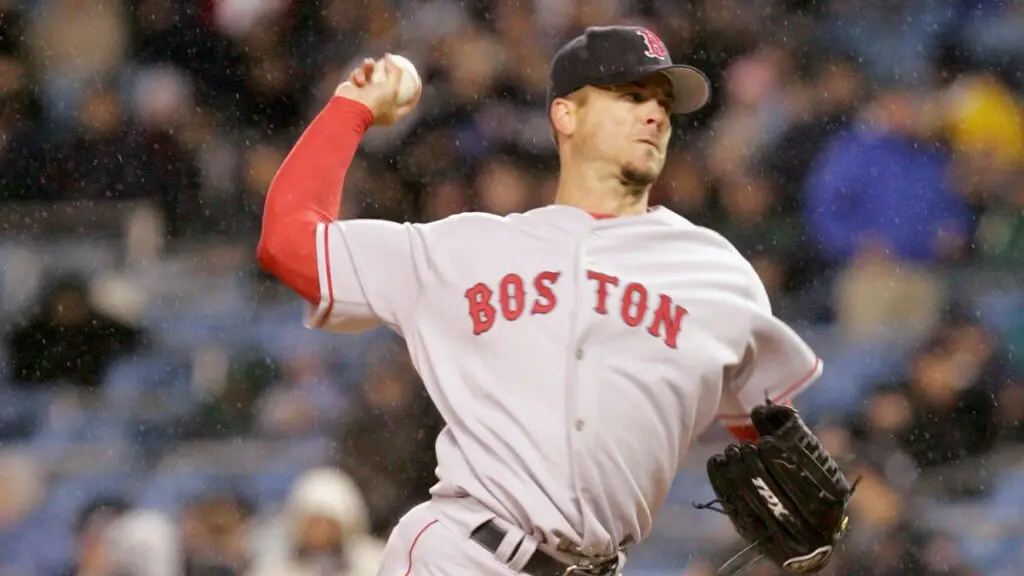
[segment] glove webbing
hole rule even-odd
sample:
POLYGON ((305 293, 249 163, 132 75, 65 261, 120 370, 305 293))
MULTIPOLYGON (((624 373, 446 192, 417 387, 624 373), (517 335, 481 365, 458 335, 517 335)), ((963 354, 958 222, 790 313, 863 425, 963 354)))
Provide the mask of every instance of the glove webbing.
MULTIPOLYGON (((717 576, 729 576, 738 573, 763 558, 763 554, 758 555, 730 570, 730 565, 738 560, 760 544, 760 541, 755 541, 728 560, 716 571, 717 576)), ((720 507, 714 505, 721 505, 722 501, 716 498, 706 503, 691 502, 696 509, 703 510, 710 510, 728 516, 727 512, 720 507)), ((850 498, 854 494, 858 485, 862 478, 862 475, 858 475, 851 485, 850 492, 850 498)), ((815 460, 818 460, 818 453, 815 453, 815 460)), ((810 446, 805 446, 805 448, 810 448, 810 446)), ((814 444, 809 441, 808 444, 814 444)))

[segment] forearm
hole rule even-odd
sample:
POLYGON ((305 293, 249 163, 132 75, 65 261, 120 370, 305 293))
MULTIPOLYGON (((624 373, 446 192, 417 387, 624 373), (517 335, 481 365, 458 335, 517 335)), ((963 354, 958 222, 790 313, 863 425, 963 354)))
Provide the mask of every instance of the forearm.
POLYGON ((338 220, 345 177, 363 135, 373 122, 372 112, 363 104, 342 97, 334 97, 307 128, 280 167, 268 191, 265 203, 261 237, 256 251, 259 265, 314 305, 320 301, 320 292, 317 260, 316 229, 318 224, 338 220))

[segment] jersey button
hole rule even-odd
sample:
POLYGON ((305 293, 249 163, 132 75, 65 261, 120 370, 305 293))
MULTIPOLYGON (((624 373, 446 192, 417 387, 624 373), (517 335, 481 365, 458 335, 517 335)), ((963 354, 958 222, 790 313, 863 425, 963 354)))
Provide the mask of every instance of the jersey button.
POLYGON ((577 431, 582 431, 585 426, 585 422, 581 419, 579 419, 575 421, 574 426, 577 431))

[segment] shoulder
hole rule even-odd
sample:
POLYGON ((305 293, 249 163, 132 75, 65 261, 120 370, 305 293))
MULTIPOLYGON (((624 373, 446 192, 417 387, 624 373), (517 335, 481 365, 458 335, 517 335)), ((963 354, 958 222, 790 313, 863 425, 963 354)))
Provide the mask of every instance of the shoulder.
POLYGON ((709 258, 713 258, 720 266, 724 266, 742 277, 745 288, 744 294, 754 306, 760 309, 770 311, 771 307, 765 286, 753 265, 730 240, 718 231, 705 226, 699 225, 664 207, 658 207, 651 212, 661 224, 674 232, 681 242, 685 242, 687 249, 699 249, 707 252, 709 258))
MULTIPOLYGON (((580 221, 590 218, 584 212, 565 206, 556 206, 550 205, 518 213, 503 215, 475 211, 455 214, 433 222, 411 225, 429 235, 452 236, 491 234, 500 231, 534 234, 542 230, 561 231, 577 228, 580 221)), ((503 235, 483 237, 497 239, 505 237, 503 235)))
POLYGON ((708 227, 696 224, 676 213, 664 207, 658 207, 651 211, 652 218, 657 225, 669 230, 672 237, 698 248, 710 250, 715 252, 715 256, 745 268, 751 267, 747 260, 731 241, 718 231, 708 227))

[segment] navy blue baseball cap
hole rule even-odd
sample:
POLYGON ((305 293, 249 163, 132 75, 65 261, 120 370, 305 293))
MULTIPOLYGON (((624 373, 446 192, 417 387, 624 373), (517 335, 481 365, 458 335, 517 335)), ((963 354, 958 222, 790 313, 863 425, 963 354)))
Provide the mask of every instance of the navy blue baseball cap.
POLYGON ((711 86, 708 77, 697 68, 683 64, 675 64, 661 39, 649 29, 633 26, 588 27, 584 33, 565 44, 555 55, 549 68, 548 107, 557 98, 565 96, 587 85, 604 86, 632 83, 653 73, 664 73, 672 82, 674 101, 673 114, 691 113, 701 108, 710 100, 711 86))

